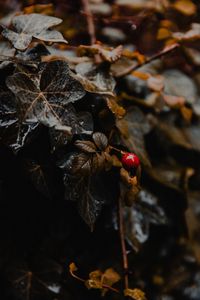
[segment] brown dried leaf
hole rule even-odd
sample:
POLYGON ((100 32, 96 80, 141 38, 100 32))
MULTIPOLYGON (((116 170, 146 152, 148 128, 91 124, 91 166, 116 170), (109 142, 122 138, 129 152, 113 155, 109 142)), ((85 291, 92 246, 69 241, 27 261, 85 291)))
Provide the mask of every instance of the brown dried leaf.
POLYGON ((111 111, 116 117, 121 118, 125 115, 126 111, 125 109, 116 102, 116 99, 108 98, 106 98, 107 105, 108 107, 111 111))
POLYGON ((179 108, 183 106, 184 106, 186 100, 184 99, 186 98, 179 96, 181 97, 171 95, 163 94, 163 98, 166 104, 170 107, 175 108, 179 108))
POLYGON ((98 44, 94 44, 96 45, 87 46, 83 45, 79 46, 77 50, 79 55, 84 56, 93 56, 97 54, 99 54, 104 61, 107 61, 111 63, 115 62, 121 57, 123 49, 123 46, 120 45, 113 49, 114 48, 110 48, 104 47, 105 46, 98 44))
POLYGON ((161 92, 163 90, 164 86, 164 77, 160 75, 155 75, 157 76, 150 76, 147 80, 147 86, 152 90, 156 92, 161 92))
POLYGON ((37 4, 28 6, 23 9, 24 14, 30 14, 34 13, 48 15, 53 15, 54 13, 54 9, 53 4, 49 3, 50 4, 37 4))

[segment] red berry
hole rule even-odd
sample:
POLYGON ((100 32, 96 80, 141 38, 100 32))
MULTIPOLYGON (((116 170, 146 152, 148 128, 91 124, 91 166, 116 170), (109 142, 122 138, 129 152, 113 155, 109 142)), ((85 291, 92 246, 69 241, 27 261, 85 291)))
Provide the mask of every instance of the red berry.
POLYGON ((133 153, 124 153, 122 156, 121 161, 123 165, 124 168, 129 170, 134 168, 137 169, 140 164, 140 161, 137 155, 133 153))

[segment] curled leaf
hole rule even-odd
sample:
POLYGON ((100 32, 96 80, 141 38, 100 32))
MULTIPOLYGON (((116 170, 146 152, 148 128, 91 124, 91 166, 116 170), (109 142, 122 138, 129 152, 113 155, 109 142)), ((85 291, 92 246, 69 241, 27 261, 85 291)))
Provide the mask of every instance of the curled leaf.
POLYGON ((43 41, 50 42, 62 42, 67 43, 60 32, 53 30, 48 29, 61 23, 62 21, 61 19, 49 16, 37 14, 33 13, 34 14, 27 14, 15 16, 12 20, 12 25, 14 26, 15 32, 5 27, 3 28, 2 35, 10 41, 16 49, 23 51, 28 47, 31 42, 33 37, 43 41))

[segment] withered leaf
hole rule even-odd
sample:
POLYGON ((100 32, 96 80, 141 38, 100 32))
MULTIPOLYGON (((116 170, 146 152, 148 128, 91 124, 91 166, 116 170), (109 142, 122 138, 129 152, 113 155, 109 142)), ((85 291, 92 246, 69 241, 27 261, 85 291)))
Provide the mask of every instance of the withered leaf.
POLYGON ((103 151, 104 150, 105 150, 108 145, 108 140, 106 136, 104 136, 106 135, 100 132, 96 132, 94 133, 93 133, 92 137, 96 145, 99 149, 103 151))
POLYGON ((191 1, 189 0, 176 0, 174 4, 172 4, 172 7, 181 13, 182 13, 187 16, 191 16, 191 15, 195 14, 195 13, 197 9, 196 5, 191 1))
POLYGON ((117 103, 116 99, 108 98, 107 96, 106 101, 107 105, 110 110, 116 117, 121 118, 125 115, 126 111, 124 108, 117 103))
POLYGON ((112 268, 108 268, 103 272, 99 270, 92 271, 89 275, 89 278, 85 283, 88 289, 92 289, 90 288, 97 289, 101 289, 102 291, 102 296, 104 296, 107 291, 108 291, 109 287, 113 287, 111 286, 120 280, 120 275, 112 268))
POLYGON ((145 293, 141 290, 137 288, 131 289, 129 288, 124 290, 124 295, 131 298, 131 299, 138 300, 146 300, 146 298, 145 293))
POLYGON ((12 20, 12 24, 16 31, 13 31, 7 28, 3 27, 2 35, 10 41, 16 49, 24 51, 28 47, 31 42, 33 37, 43 41, 50 42, 66 42, 61 33, 55 30, 48 29, 61 23, 62 21, 61 19, 49 16, 38 14, 32 13, 34 14, 27 14, 15 16, 12 20))
POLYGON ((150 166, 150 163, 147 152, 145 148, 144 135, 147 134, 150 129, 150 126, 148 122, 140 109, 136 107, 133 107, 128 110, 126 114, 123 118, 116 121, 116 125, 120 132, 122 141, 130 151, 135 152, 139 157, 144 165, 150 166))
POLYGON ((120 45, 113 49, 114 48, 107 48, 102 45, 98 44, 93 44, 95 45, 87 46, 83 45, 79 46, 78 50, 78 54, 83 56, 84 55, 90 55, 95 56, 93 55, 99 54, 102 58, 102 59, 111 63, 115 62, 116 61, 121 57, 123 49, 122 45, 120 45))
POLYGON ((59 117, 59 111, 65 109, 64 106, 70 103, 78 100, 83 97, 85 93, 80 83, 71 77, 69 73, 69 68, 66 62, 62 61, 52 61, 46 65, 41 75, 38 87, 38 82, 31 79, 29 75, 24 73, 17 73, 7 78, 6 84, 16 97, 19 105, 19 111, 20 121, 23 123, 35 123, 39 122, 49 127, 52 127, 58 130, 66 131, 69 135, 71 132, 71 127, 65 124, 65 120, 59 117))

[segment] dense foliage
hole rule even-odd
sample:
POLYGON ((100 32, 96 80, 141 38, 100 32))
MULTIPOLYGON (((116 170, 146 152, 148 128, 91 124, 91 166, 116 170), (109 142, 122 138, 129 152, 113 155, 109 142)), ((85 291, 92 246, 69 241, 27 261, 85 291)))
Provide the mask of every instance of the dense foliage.
POLYGON ((52 4, 44 2, 8 0, 0 2, 0 199, 1 206, 0 297, 4 300, 48 300, 118 299, 129 298, 137 300, 200 300, 200 243, 199 239, 200 219, 200 96, 199 92, 200 76, 200 1, 182 0, 107 0, 57 1, 52 4))

